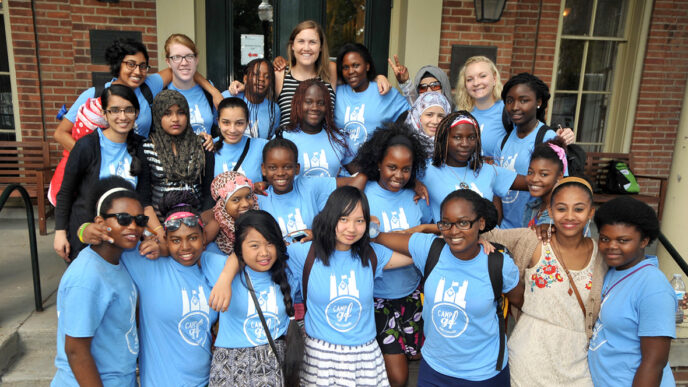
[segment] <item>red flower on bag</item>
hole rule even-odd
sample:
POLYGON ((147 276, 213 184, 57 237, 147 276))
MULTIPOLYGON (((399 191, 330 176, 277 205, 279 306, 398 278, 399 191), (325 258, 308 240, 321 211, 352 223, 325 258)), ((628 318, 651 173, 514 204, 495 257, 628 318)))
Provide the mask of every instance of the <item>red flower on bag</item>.
POLYGON ((547 282, 544 278, 540 277, 538 277, 535 279, 535 283, 538 288, 542 288, 546 287, 547 283, 547 282))
POLYGON ((548 275, 554 274, 556 271, 556 267, 550 264, 543 267, 543 272, 548 275))

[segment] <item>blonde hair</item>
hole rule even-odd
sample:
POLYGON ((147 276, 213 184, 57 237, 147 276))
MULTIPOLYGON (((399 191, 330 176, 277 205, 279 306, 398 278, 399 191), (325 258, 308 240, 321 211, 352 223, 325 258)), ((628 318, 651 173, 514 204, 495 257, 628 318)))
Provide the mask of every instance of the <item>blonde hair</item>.
POLYGON ((293 46, 296 36, 302 31, 309 29, 315 30, 319 37, 321 46, 320 47, 320 53, 315 63, 316 71, 317 76, 321 78, 324 82, 331 83, 329 69, 329 50, 324 32, 321 26, 316 22, 312 20, 306 20, 295 26, 289 38, 287 46, 287 57, 291 67, 296 66, 296 59, 293 54, 293 46))
POLYGON ((474 99, 468 94, 466 86, 466 77, 465 73, 468 66, 472 64, 482 62, 488 64, 492 72, 495 79, 495 85, 492 91, 492 96, 495 102, 501 99, 501 92, 503 87, 499 71, 493 61, 484 56, 473 56, 468 59, 460 71, 458 81, 456 87, 456 95, 455 100, 457 109, 462 110, 471 111, 475 105, 474 99))
POLYGON ((195 55, 199 55, 195 44, 187 35, 181 34, 176 33, 169 36, 166 41, 164 45, 165 52, 165 56, 168 57, 170 56, 170 46, 173 44, 180 44, 190 49, 195 55))

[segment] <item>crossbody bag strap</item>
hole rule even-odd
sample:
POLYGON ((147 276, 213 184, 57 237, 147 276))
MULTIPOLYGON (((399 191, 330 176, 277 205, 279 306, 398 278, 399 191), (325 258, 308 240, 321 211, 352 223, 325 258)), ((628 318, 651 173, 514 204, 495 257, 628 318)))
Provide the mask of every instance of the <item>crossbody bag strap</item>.
POLYGON ((250 142, 251 138, 249 137, 248 136, 246 143, 238 160, 233 169, 234 172, 238 171, 246 156, 248 152, 250 146, 250 142))
POLYGON ((267 323, 261 309, 259 302, 257 298, 251 281, 248 272, 244 271, 245 278, 248 289, 254 303, 262 325, 264 330, 270 346, 281 367, 282 363, 279 358, 275 342, 274 341, 269 330, 267 323))
POLYGON ((302 276, 302 297, 303 301, 304 309, 307 310, 307 303, 308 283, 311 270, 315 261, 315 249, 312 243, 308 251, 306 261, 305 260, 302 276))
MULTIPOLYGON (((562 258, 564 258, 556 250, 554 254, 557 254, 558 261, 563 268, 567 276, 569 281, 570 287, 574 292, 579 305, 582 311, 584 317, 585 319, 587 315, 585 306, 581 296, 573 279, 562 258)), ((554 251, 554 246, 550 244, 550 246, 554 251)))

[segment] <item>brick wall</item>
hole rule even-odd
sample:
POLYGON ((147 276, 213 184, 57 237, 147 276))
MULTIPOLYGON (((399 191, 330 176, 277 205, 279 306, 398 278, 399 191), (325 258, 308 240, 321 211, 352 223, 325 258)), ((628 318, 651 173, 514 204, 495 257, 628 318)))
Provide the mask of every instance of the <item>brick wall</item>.
MULTIPOLYGON (((18 96, 18 106, 23 138, 46 139, 52 141, 52 134, 58 122, 54 117, 62 105, 70 106, 81 92, 91 86, 91 72, 109 72, 108 66, 90 64, 89 29, 130 30, 141 31, 143 42, 147 45, 153 68, 157 66, 157 52, 155 0, 144 0, 122 1, 118 3, 104 3, 93 0, 35 0, 35 18, 44 104, 40 105, 39 81, 33 17, 31 1, 11 0, 9 4, 11 38, 13 43, 18 96), (45 129, 42 122, 41 112, 45 114, 45 129)), ((54 163, 58 162, 59 144, 52 142, 55 153, 54 163)))

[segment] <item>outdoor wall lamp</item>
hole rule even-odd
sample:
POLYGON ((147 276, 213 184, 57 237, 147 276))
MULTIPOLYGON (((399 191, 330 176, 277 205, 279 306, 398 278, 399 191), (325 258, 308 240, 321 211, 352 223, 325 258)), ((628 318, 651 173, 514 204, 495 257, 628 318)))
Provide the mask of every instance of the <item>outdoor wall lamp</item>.
POLYGON ((258 16, 261 21, 267 21, 272 22, 273 20, 273 6, 270 4, 268 0, 262 0, 260 5, 258 7, 258 16))
POLYGON ((487 23, 498 22, 501 17, 506 4, 506 0, 474 0, 474 4, 475 8, 477 22, 482 22, 487 23))

